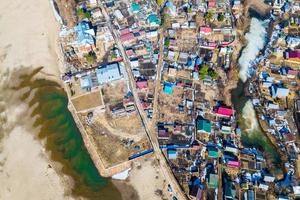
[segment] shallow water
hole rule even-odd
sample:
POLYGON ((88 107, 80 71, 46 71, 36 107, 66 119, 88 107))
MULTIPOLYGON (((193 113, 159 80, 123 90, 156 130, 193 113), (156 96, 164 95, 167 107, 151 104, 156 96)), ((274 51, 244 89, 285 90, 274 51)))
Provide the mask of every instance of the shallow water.
POLYGON ((120 193, 112 183, 110 179, 104 178, 100 176, 89 155, 85 147, 79 131, 73 119, 71 114, 67 108, 68 100, 65 92, 60 85, 54 82, 42 79, 32 79, 39 69, 31 74, 20 76, 21 83, 12 90, 19 91, 23 88, 29 87, 31 89, 20 96, 21 100, 30 100, 29 102, 29 106, 34 108, 31 116, 36 118, 34 125, 36 127, 40 127, 40 131, 38 135, 38 139, 45 139, 46 142, 45 147, 51 154, 51 159, 62 164, 62 173, 72 177, 74 181, 74 187, 72 190, 72 196, 79 197, 84 197, 89 199, 110 200, 116 200, 121 199, 120 193), (33 98, 29 99, 29 95, 34 92, 33 98))

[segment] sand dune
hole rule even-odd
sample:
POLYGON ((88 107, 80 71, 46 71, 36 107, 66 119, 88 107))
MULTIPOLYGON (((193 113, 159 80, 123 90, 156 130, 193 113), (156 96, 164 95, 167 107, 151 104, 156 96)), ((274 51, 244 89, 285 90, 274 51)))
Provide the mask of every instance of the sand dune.
POLYGON ((4 129, 0 131, 1 138, 0 145, 0 199, 22 200, 23 199, 69 199, 65 195, 67 189, 65 181, 70 180, 67 178, 62 178, 51 166, 55 165, 48 159, 48 155, 44 152, 42 144, 34 139, 34 130, 28 130, 28 124, 22 124, 18 120, 26 111, 26 107, 22 107, 18 104, 11 104, 12 99, 8 98, 9 94, 3 92, 9 82, 16 81, 14 77, 10 77, 8 81, 4 81, 3 73, 7 71, 17 70, 23 66, 30 67, 35 67, 44 66, 43 73, 51 74, 53 78, 57 79, 59 71, 56 42, 58 27, 53 16, 49 1, 47 0, 16 0, 12 1, 6 0, 0 0, 0 76, 0 89, 2 89, 0 96, 1 109, 0 114, 1 118, 0 123, 0 127, 4 129), (14 112, 8 109, 13 107, 17 107, 14 112))

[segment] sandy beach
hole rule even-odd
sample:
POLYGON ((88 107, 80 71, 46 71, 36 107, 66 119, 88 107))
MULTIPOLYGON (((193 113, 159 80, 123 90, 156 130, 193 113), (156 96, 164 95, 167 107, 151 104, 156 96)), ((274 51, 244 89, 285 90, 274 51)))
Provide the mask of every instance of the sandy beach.
POLYGON ((121 192, 123 199, 127 199, 136 200, 138 199, 143 200, 154 200, 169 199, 173 196, 167 192, 167 185, 164 178, 163 173, 161 172, 157 162, 154 157, 149 158, 145 158, 135 162, 133 165, 128 178, 126 181, 114 181, 114 183, 121 192), (120 182, 124 182, 135 189, 137 194, 130 192, 126 192, 126 187, 122 186, 122 187, 118 186, 120 182))
POLYGON ((58 26, 53 16, 49 1, 47 0, 28 0, 26 1, 18 0, 12 1, 4 0, 0 2, 0 24, 1 28, 0 33, 0 80, 1 96, 0 100, 1 108, 0 112, 2 127, 0 141, 0 200, 15 199, 70 199, 66 196, 70 183, 70 179, 57 173, 58 164, 49 160, 49 156, 45 151, 41 142, 34 139, 36 130, 31 130, 29 120, 27 122, 24 117, 28 112, 26 105, 14 100, 10 94, 5 92, 8 83, 16 81, 15 77, 11 77, 11 73, 5 73, 25 67, 30 67, 35 68, 40 66, 44 66, 43 73, 49 75, 53 75, 49 78, 57 79, 59 74, 57 50, 56 40, 58 31, 58 26))
POLYGON ((40 0, 36 1, 32 0, 28 0, 25 2, 20 0, 12 1, 5 0, 0 2, 0 24, 1 28, 0 33, 0 54, 1 70, 8 69, 18 68, 23 66, 30 67, 30 66, 35 67, 44 66, 43 72, 57 76, 59 72, 57 50, 57 38, 59 27, 53 15, 49 0, 40 0))
MULTIPOLYGON (((1 164, 0 171, 0 199, 6 200, 9 199, 62 199, 72 199, 68 196, 64 196, 67 192, 65 187, 63 186, 69 183, 63 183, 63 178, 59 177, 55 170, 53 168, 53 164, 47 159, 46 154, 41 148, 41 144, 33 138, 32 134, 27 133, 27 131, 21 127, 16 127, 10 133, 8 137, 3 140, 3 150, 0 155, 1 164)), ((66 177, 64 181, 68 181, 66 177)))

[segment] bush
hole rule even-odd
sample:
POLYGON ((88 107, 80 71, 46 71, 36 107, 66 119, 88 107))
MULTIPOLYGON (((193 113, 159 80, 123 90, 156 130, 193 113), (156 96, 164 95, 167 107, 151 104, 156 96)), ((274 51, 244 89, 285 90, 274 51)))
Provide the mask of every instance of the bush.
POLYGON ((90 19, 91 17, 91 13, 90 12, 83 9, 84 8, 80 8, 76 10, 78 11, 76 12, 78 17, 82 19, 85 18, 86 18, 90 19))

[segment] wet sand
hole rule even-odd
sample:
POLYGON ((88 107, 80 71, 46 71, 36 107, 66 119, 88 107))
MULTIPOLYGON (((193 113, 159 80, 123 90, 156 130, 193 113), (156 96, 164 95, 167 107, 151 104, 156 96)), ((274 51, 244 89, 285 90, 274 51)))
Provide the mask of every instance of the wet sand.
POLYGON ((25 120, 28 113, 28 107, 15 99, 15 96, 5 90, 13 82, 17 82, 16 77, 12 77, 10 72, 25 66, 44 66, 44 73, 52 74, 52 79, 57 79, 58 75, 57 60, 55 45, 58 27, 54 19, 48 0, 29 0, 25 1, 19 0, 12 1, 4 0, 0 2, 0 24, 1 28, 0 33, 0 83, 1 95, 0 99, 1 107, 1 139, 0 144, 1 148, 0 159, 1 164, 0 169, 0 199, 42 199, 69 199, 64 195, 67 194, 72 183, 69 178, 65 178, 56 171, 60 166, 49 160, 49 154, 45 153, 42 143, 34 139, 33 133, 38 130, 30 128, 31 119, 25 120))

